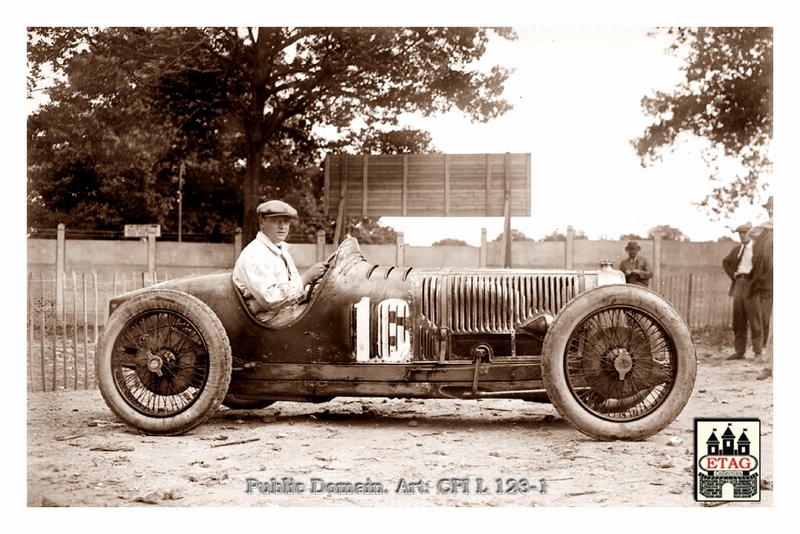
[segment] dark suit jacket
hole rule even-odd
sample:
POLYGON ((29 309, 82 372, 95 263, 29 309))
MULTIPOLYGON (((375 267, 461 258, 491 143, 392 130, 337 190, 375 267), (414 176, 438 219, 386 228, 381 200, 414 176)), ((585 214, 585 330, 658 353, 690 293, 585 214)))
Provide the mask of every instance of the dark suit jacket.
POLYGON ((740 260, 739 254, 741 249, 744 245, 740 244, 732 248, 730 252, 722 261, 723 268, 731 280, 731 285, 729 291, 729 296, 733 297, 735 282, 735 273, 739 266, 740 260))
POLYGON ((759 236, 754 239, 753 256, 753 268, 751 272, 750 298, 759 297, 773 299, 773 230, 771 226, 765 227, 759 236))

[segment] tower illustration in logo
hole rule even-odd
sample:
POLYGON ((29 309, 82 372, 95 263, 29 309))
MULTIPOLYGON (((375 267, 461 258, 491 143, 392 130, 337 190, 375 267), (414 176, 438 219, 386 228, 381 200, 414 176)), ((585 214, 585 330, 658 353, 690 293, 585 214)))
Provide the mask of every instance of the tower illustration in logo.
POLYGON ((760 474, 759 465, 760 443, 760 420, 695 420, 695 431, 696 474, 695 483, 697 500, 731 501, 760 501, 760 474), (718 438, 718 429, 723 429, 722 433, 718 438), (704 450, 705 454, 699 454, 704 450))

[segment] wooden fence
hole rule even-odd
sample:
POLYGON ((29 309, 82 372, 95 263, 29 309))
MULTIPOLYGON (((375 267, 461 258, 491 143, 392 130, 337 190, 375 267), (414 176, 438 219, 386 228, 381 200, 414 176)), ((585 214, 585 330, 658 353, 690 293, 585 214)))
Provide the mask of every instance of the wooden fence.
MULTIPOLYGON (((169 279, 168 275, 144 272, 99 275, 95 272, 72 273, 59 278, 52 274, 28 274, 27 330, 28 340, 27 368, 28 372, 28 390, 33 391, 53 391, 61 389, 90 389, 96 387, 94 371, 94 353, 100 332, 107 319, 109 301, 113 296, 169 279), (57 292, 61 292, 61 299, 56 298, 57 292)), ((689 275, 663 277, 658 287, 652 287, 674 305, 694 331, 716 328, 728 328, 731 322, 732 303, 727 294, 729 283, 726 277, 689 275)))
POLYGON ((103 276, 94 272, 77 274, 73 272, 60 276, 29 273, 27 283, 28 389, 32 391, 53 391, 61 389, 90 389, 96 387, 94 372, 94 352, 100 332, 108 317, 108 302, 113 296, 169 279, 164 275, 160 276, 146 272, 119 273, 103 276), (55 298, 60 291, 61 299, 55 298))

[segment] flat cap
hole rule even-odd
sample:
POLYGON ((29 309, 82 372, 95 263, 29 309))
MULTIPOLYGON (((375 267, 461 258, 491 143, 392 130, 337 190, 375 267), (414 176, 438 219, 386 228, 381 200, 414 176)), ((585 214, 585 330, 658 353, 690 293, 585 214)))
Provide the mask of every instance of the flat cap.
POLYGON ((261 216, 269 217, 280 216, 295 218, 298 217, 296 209, 284 202, 279 200, 271 200, 260 204, 257 208, 257 213, 261 216))
POLYGON ((750 222, 746 222, 735 229, 735 232, 740 232, 738 233, 744 232, 748 232, 752 228, 752 224, 750 222))
POLYGON ((625 249, 626 251, 635 250, 640 250, 641 248, 637 242, 635 241, 631 241, 626 245, 625 249))

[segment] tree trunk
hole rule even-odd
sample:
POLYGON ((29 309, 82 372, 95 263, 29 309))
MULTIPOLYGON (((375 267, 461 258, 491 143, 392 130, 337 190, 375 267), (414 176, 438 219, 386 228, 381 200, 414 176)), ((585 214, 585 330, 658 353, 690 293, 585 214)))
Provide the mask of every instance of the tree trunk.
POLYGON ((256 210, 261 201, 260 195, 261 175, 261 152, 259 148, 255 147, 251 147, 249 151, 246 167, 243 196, 244 212, 242 230, 243 243, 249 243, 256 235, 258 231, 258 221, 256 210))

